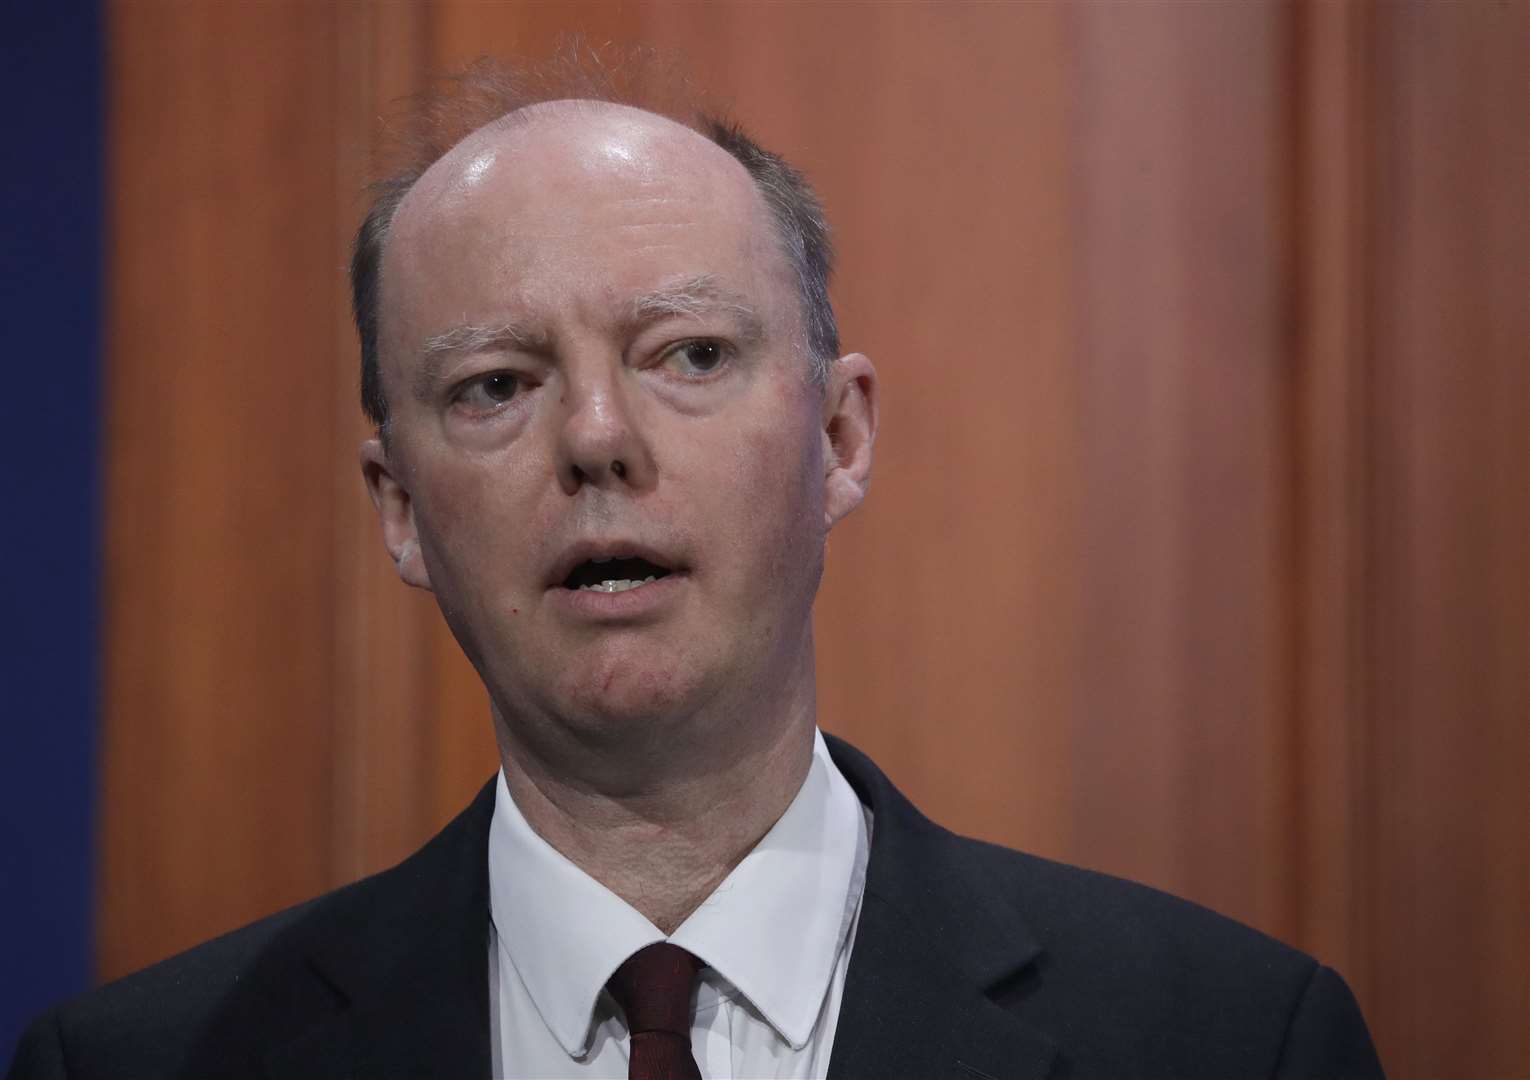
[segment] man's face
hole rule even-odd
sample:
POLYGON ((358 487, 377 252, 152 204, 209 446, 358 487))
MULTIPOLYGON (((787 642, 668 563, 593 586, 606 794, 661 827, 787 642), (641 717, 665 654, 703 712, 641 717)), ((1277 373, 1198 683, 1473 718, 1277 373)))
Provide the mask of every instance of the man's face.
MULTIPOLYGON (((390 408, 390 447, 369 443, 362 458, 388 541, 405 579, 431 590, 504 715, 558 718, 592 734, 634 722, 679 719, 770 693, 811 657, 810 613, 828 527, 858 501, 865 470, 848 482, 829 434, 846 379, 837 374, 826 395, 808 378, 798 292, 765 208, 742 166, 699 135, 635 109, 562 103, 539 107, 508 128, 472 136, 423 176, 396 215, 382 274, 382 377, 390 408)), ((849 384, 862 401, 870 398, 869 362, 849 384)))

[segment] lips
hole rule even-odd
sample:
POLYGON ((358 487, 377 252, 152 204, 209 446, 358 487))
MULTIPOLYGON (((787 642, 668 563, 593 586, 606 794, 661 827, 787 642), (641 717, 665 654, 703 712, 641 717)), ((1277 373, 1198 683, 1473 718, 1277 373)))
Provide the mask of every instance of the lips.
POLYGON ((564 583, 564 587, 570 589, 594 589, 607 592, 623 591, 646 584, 667 576, 671 573, 670 569, 640 557, 628 558, 617 557, 587 560, 575 567, 564 583))
POLYGON ((643 543, 615 540, 577 543, 564 552, 550 573, 547 587, 578 591, 616 592, 629 590, 685 570, 676 558, 643 543))

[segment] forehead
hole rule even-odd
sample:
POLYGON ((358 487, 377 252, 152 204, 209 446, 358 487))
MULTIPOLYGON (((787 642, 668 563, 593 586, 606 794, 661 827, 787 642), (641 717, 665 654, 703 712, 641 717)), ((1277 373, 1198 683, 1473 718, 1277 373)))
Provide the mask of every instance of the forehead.
POLYGON ((732 156, 695 131, 641 110, 592 102, 553 102, 522 111, 470 135, 427 171, 401 203, 390 231, 382 274, 385 347, 442 331, 447 325, 584 303, 598 307, 681 280, 708 276, 730 290, 752 296, 774 290, 791 280, 764 203, 746 171, 732 156))

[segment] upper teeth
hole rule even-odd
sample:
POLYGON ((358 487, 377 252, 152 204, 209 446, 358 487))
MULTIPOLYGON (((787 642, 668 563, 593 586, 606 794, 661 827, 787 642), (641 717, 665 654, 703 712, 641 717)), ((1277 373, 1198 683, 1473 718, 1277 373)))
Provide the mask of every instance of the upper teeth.
MULTIPOLYGON (((624 579, 612 580, 607 580, 594 584, 587 584, 579 586, 579 591, 599 591, 607 593, 615 593, 636 588, 656 580, 656 576, 651 575, 641 580, 624 579)), ((591 560, 597 562, 611 560, 591 560)))

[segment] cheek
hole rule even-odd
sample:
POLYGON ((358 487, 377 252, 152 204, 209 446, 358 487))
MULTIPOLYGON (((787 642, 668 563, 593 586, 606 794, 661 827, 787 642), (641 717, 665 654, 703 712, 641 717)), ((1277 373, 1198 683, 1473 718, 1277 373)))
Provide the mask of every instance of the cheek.
MULTIPOLYGON (((515 570, 535 561, 528 547, 530 538, 542 534, 535 521, 535 501, 524 484, 516 481, 524 475, 523 462, 513 469, 506 464, 486 461, 440 463, 416 476, 416 491, 429 493, 415 496, 415 521, 428 562, 439 565, 454 599, 460 603, 497 594, 515 575, 515 570)), ((431 564, 432 580, 436 580, 437 567, 431 564)))
POLYGON ((728 493, 736 544, 749 554, 750 560, 777 589, 815 562, 814 551, 821 551, 823 539, 823 484, 819 449, 814 430, 803 423, 782 423, 743 428, 737 433, 737 451, 731 458, 730 475, 718 479, 728 493))

